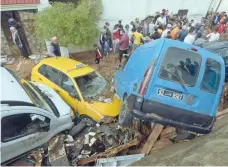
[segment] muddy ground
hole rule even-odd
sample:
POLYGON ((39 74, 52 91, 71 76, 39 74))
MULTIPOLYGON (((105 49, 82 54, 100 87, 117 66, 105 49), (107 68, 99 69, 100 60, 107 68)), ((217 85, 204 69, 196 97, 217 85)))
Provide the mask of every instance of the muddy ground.
POLYGON ((135 163, 131 166, 166 166, 164 165, 173 166, 178 166, 176 165, 185 166, 224 166, 228 165, 228 115, 227 115, 217 121, 213 130, 210 134, 191 140, 191 142, 186 142, 174 144, 166 148, 146 157, 142 160, 135 163))
MULTIPOLYGON (((108 82, 111 82, 112 78, 114 75, 118 61, 118 55, 114 55, 111 53, 108 54, 110 55, 106 58, 108 59, 104 58, 100 61, 100 69, 99 67, 95 62, 95 51, 88 51, 90 52, 86 52, 71 54, 70 57, 71 58, 81 62, 89 65, 99 72, 108 82)), ((28 59, 25 60, 21 58, 15 57, 17 59, 14 64, 5 66, 16 72, 19 76, 21 78, 25 79, 30 80, 30 74, 32 69, 35 65, 34 60, 28 59), (18 64, 22 61, 21 65, 18 64), (19 71, 17 68, 20 66, 19 71)))

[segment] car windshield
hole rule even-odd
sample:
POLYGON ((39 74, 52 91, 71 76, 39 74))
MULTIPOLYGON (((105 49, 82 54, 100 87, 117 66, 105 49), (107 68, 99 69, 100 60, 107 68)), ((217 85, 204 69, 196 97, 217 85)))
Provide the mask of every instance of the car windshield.
POLYGON ((96 96, 101 94, 105 89, 107 85, 106 81, 96 72, 93 72, 86 75, 75 78, 75 80, 81 92, 83 97, 86 99, 92 99, 96 97, 96 96))
POLYGON ((30 97, 37 107, 41 108, 47 111, 51 112, 55 114, 55 116, 59 117, 59 113, 57 109, 54 104, 48 96, 43 93, 39 88, 32 83, 30 81, 29 85, 26 83, 23 83, 23 85, 26 90, 26 91, 30 96, 30 97), (31 85, 33 89, 32 90, 29 86, 30 85, 31 85))
POLYGON ((183 85, 194 86, 197 79, 201 63, 201 56, 196 52, 186 50, 174 47, 169 47, 171 48, 168 48, 160 68, 159 75, 161 78, 172 81, 180 83, 183 85))

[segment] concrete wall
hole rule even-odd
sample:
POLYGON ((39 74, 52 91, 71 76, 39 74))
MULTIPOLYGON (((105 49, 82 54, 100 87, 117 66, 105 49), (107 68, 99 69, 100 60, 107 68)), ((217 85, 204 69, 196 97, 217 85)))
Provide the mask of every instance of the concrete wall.
MULTIPOLYGON (((99 25, 101 28, 105 21, 108 21, 113 25, 117 23, 119 19, 123 19, 123 24, 129 24, 134 18, 138 17, 141 19, 145 18, 148 15, 153 15, 156 11, 160 11, 163 9, 168 9, 170 13, 177 13, 179 9, 188 9, 189 13, 188 14, 189 18, 199 19, 203 16, 205 16, 211 1, 212 0, 158 0, 103 0, 103 12, 101 21, 99 25)), ((228 1, 228 0, 224 0, 224 1, 228 1)))
POLYGON ((3 31, 1 27, 1 55, 12 55, 12 52, 6 39, 4 32, 3 31))

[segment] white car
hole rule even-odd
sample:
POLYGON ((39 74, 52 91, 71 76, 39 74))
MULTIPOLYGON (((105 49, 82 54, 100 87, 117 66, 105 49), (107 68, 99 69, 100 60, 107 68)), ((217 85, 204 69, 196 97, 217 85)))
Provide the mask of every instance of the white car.
POLYGON ((24 155, 30 151, 44 144, 54 136, 60 133, 71 129, 74 124, 73 120, 75 116, 73 111, 61 98, 55 91, 45 85, 38 83, 30 82, 23 80, 20 81, 15 74, 11 71, 1 66, 1 83, 0 81, 1 89, 1 165, 6 164, 24 155))

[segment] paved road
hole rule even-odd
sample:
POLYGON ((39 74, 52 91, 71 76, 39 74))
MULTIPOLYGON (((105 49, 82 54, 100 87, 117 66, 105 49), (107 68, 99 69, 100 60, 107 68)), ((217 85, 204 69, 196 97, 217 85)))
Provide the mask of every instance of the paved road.
POLYGON ((166 165, 173 166, 171 165, 192 166, 204 166, 202 165, 211 166, 224 166, 228 165, 228 114, 217 121, 213 130, 210 134, 200 137, 188 142, 175 144, 160 151, 146 157, 142 160, 135 163, 132 165, 143 166, 156 166, 154 165, 162 166, 166 165))

